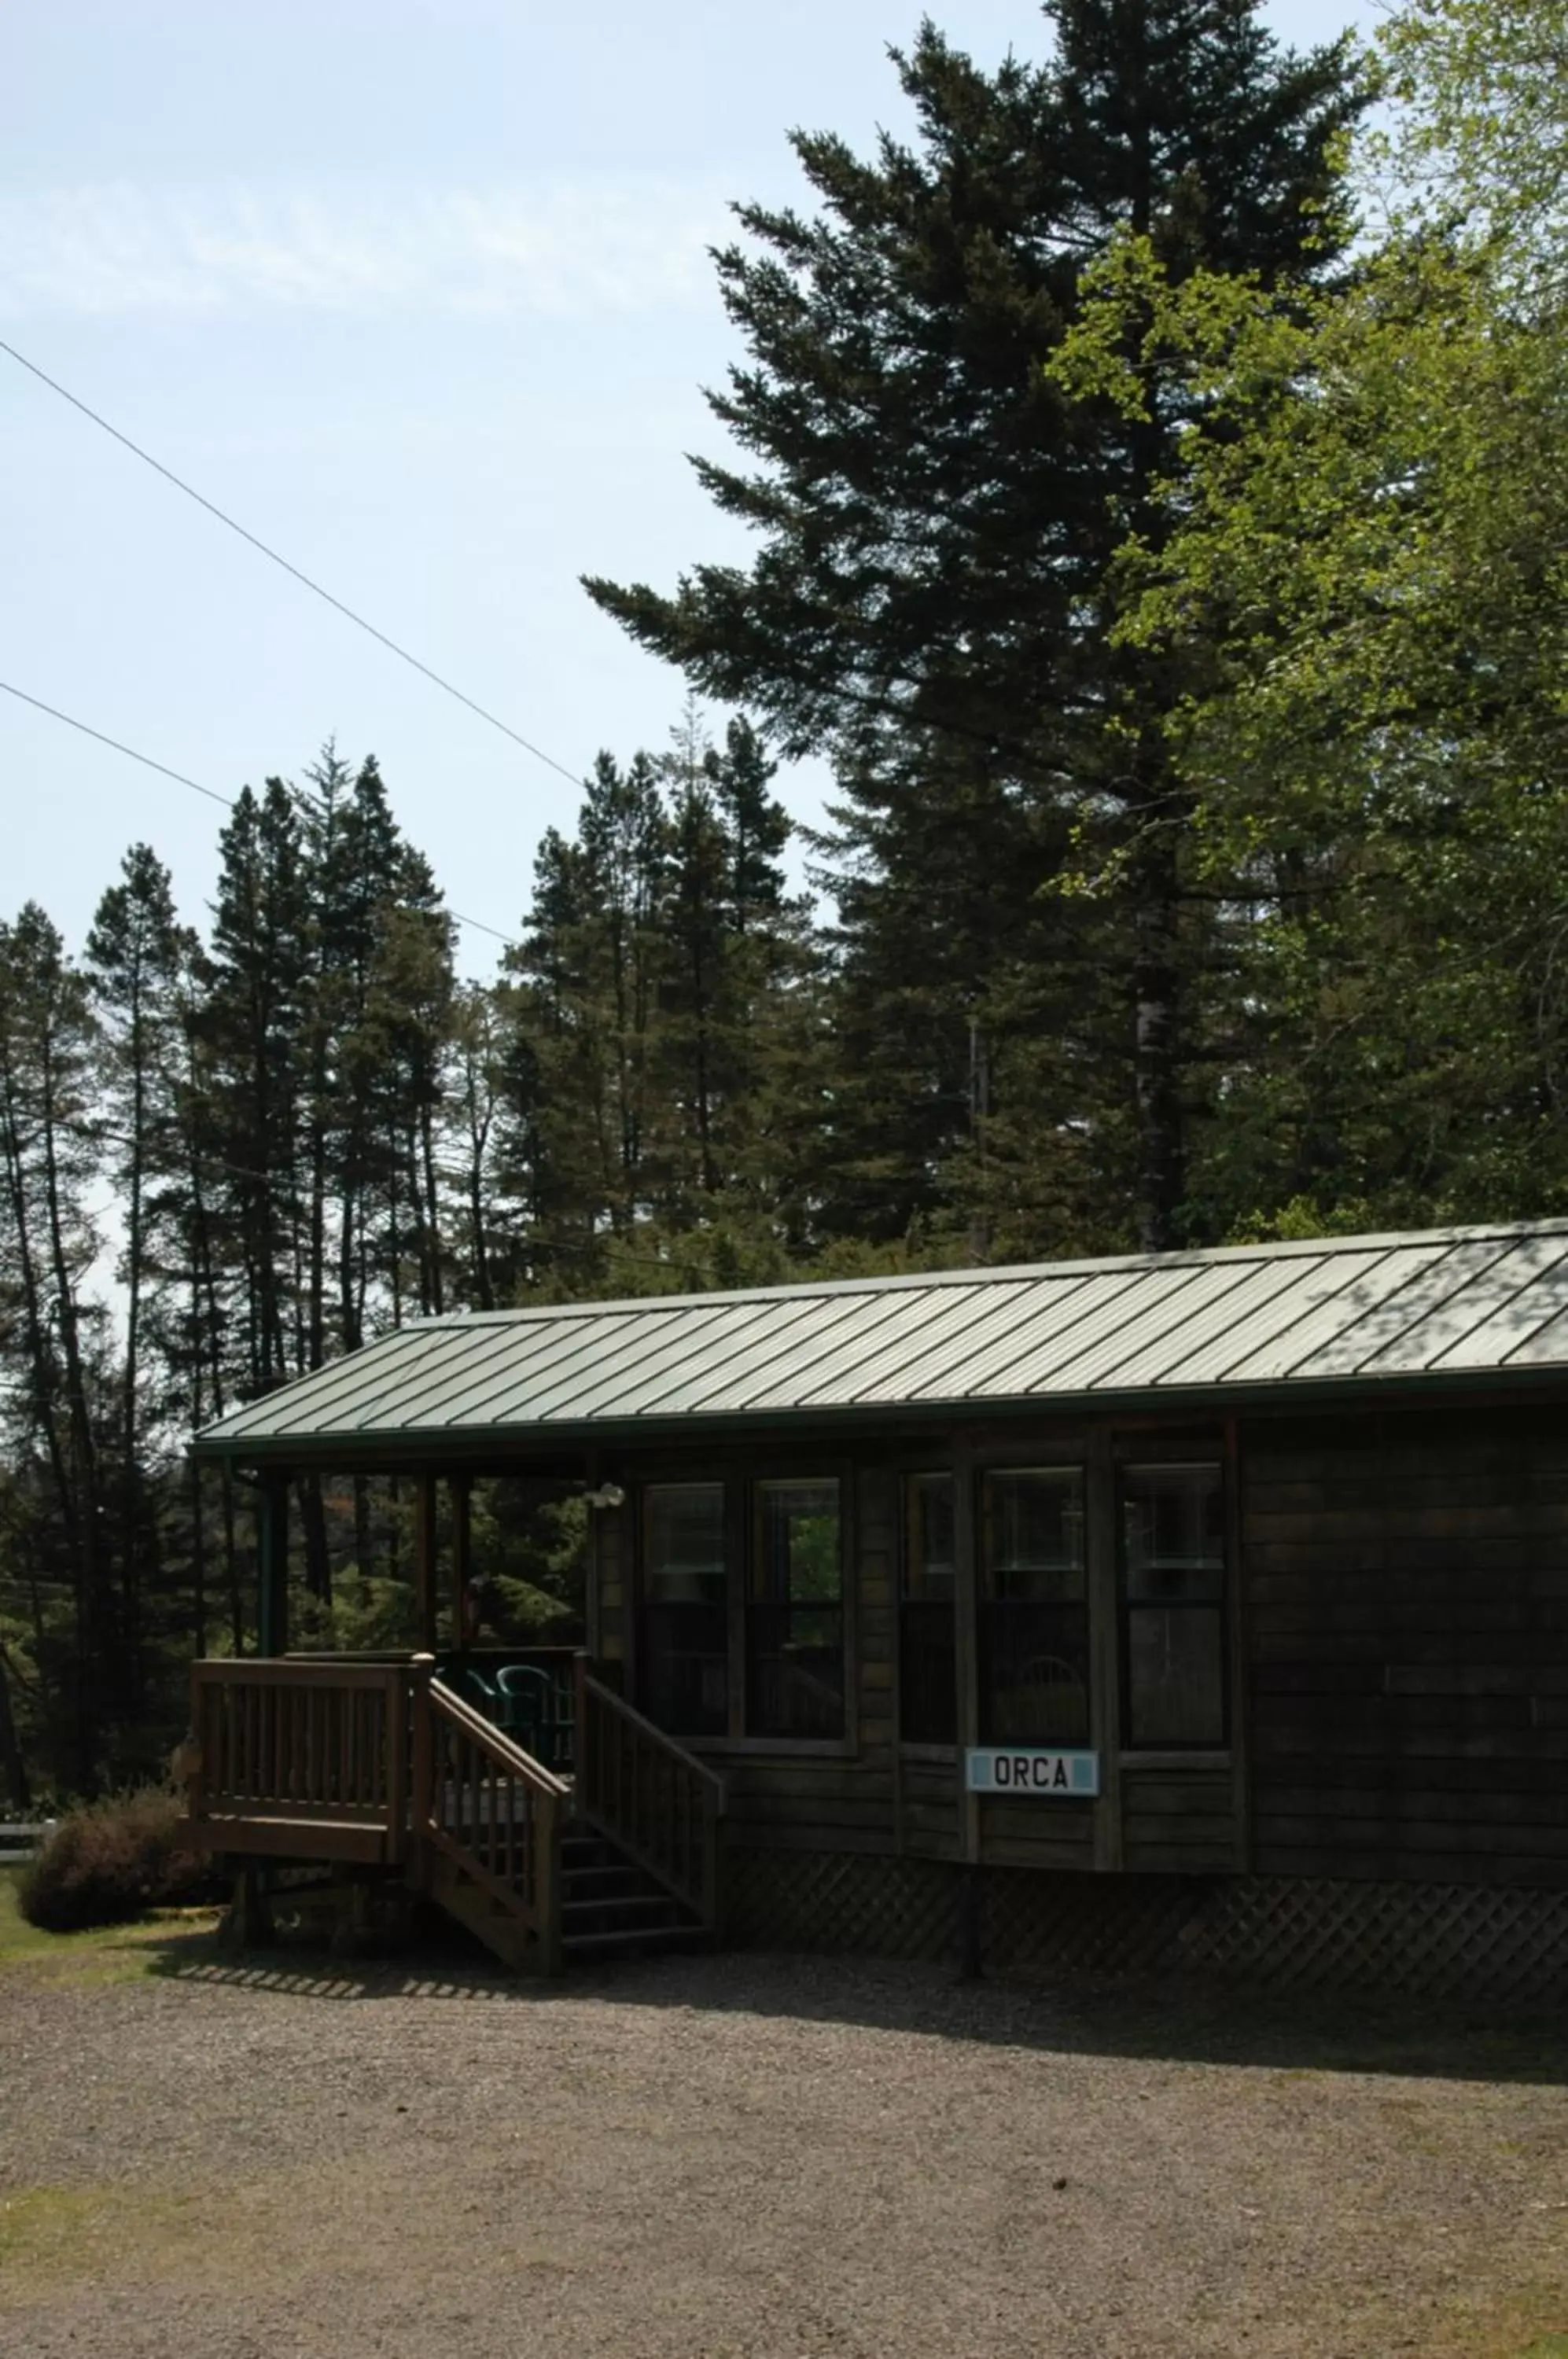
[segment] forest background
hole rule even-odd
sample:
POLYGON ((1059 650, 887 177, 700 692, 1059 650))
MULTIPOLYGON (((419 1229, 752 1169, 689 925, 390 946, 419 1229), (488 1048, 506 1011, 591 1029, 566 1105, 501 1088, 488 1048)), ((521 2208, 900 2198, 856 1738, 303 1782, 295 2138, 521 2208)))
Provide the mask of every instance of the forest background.
MULTIPOLYGON (((714 502, 755 531, 752 569, 698 567, 672 592, 594 580, 589 593, 686 676, 689 695, 665 750, 599 757, 574 831, 539 846, 530 906, 493 983, 460 982, 439 879, 401 830, 377 761, 327 746, 298 776, 236 795, 206 929, 179 913, 154 848, 132 846, 76 952, 36 905, 0 925, 0 1767, 16 1800, 98 1789, 154 1767, 180 1725, 190 1656, 254 1643, 254 1537, 245 1485, 185 1456, 191 1430, 408 1318, 550 1300, 1563 1212, 1568 843, 1563 791, 1568 30, 1561 0, 1423 0, 1393 16, 1377 50, 1280 51, 1241 0, 1055 0, 1045 59, 984 74, 928 24, 895 60, 920 136, 860 159, 830 135, 795 135, 811 210, 747 210, 717 270, 744 356, 713 401, 742 466, 699 469, 714 502), (831 761, 837 794, 800 873, 775 763, 808 751, 831 761)), ((405 1638, 407 1510, 396 1483, 299 1485, 299 1625, 343 1645, 405 1638)), ((478 1500, 477 1549, 511 1632, 567 1631, 581 1592, 581 1506, 491 1484, 478 1500)))

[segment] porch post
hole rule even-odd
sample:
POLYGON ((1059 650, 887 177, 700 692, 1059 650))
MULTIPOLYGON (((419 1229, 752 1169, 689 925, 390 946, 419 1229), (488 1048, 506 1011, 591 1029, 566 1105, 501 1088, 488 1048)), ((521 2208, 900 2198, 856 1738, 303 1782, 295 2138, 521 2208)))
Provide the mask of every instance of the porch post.
POLYGON ((415 1479, 414 1582, 416 1644, 420 1651, 432 1655, 437 1644, 436 1555, 436 1477, 422 1473, 415 1479))
POLYGON ((289 1497, 287 1477, 266 1475, 259 1484, 256 1501, 258 1583, 257 1647, 260 1657, 272 1658, 288 1652, 288 1594, 289 1497))
POLYGON ((449 1485, 452 1507, 452 1558, 451 1570, 453 1630, 460 1646, 469 1643, 474 1635, 471 1625, 468 1593, 471 1570, 471 1476, 464 1473, 452 1475, 449 1485))

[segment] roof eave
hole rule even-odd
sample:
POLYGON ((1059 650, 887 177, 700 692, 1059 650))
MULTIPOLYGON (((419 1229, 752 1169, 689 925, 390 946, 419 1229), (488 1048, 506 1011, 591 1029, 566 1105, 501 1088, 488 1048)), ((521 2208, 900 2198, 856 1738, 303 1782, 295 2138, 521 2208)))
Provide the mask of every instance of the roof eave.
POLYGON ((1248 1385, 1158 1386, 1127 1390, 811 1406, 527 1424, 233 1435, 210 1428, 189 1445, 195 1461, 246 1465, 331 1462, 343 1472, 364 1463, 456 1462, 484 1456, 538 1457, 680 1440, 746 1439, 782 1432, 853 1434, 899 1427, 1161 1413, 1215 1417, 1360 1405, 1369 1409, 1446 1397, 1456 1406, 1466 1400, 1568 1386, 1568 1364, 1555 1363, 1541 1366, 1288 1379, 1248 1385))

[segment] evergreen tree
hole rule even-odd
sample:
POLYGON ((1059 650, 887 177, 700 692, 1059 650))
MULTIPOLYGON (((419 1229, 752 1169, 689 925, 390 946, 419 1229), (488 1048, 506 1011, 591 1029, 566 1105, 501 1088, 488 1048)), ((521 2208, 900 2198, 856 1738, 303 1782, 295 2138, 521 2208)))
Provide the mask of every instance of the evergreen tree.
POLYGON ((212 1047, 212 1078, 218 1102, 215 1146, 238 1316, 236 1388, 244 1398, 261 1395, 299 1371, 307 1260, 301 1223, 299 1151, 305 1009, 310 965, 310 911, 299 816, 295 799, 281 779, 271 778, 261 799, 244 788, 220 840, 222 864, 212 929, 213 973, 202 1020, 212 1047))
POLYGON ((155 1575, 159 1532, 147 1477, 170 1439, 169 1378, 152 1379, 151 1367, 169 1369, 175 1339, 167 1332, 170 1197, 182 1168, 179 1090, 183 1034, 179 985, 194 945, 177 919, 169 873, 148 846, 137 843, 125 857, 121 879, 101 900, 87 943, 87 962, 103 1045, 99 1103, 109 1169, 123 1212, 125 1232, 118 1272, 125 1300, 121 1354, 117 1522, 129 1709, 139 1718, 145 1673, 144 1590, 155 1575))
POLYGON ((13 1512, 38 1680, 56 1709, 54 1774, 82 1791, 95 1782, 109 1732, 128 1701, 112 1689, 122 1635, 100 1511, 106 1504, 103 1315, 87 1289, 103 1244, 88 1203, 99 1149, 95 1084, 96 1039, 85 977, 67 958, 59 931, 37 905, 29 905, 0 932, 0 1321, 10 1364, 4 1409, 11 1461, 22 1477, 13 1512))
MULTIPOLYGON (((720 255, 721 291, 751 355, 712 405, 757 473, 698 462, 703 488, 764 541, 752 569, 699 566, 672 596, 592 579, 591 595, 705 691, 762 711, 789 751, 830 750, 842 779, 833 859, 855 877, 843 959, 874 1006, 911 956, 909 881, 883 869, 912 803, 989 801, 993 817, 956 897, 970 908, 1019 863, 1039 888, 1085 869, 1115 901, 1122 985, 1114 1026, 1095 1045, 1096 1071, 1122 1071, 1123 1201, 1146 1245, 1171 1242, 1182 1201, 1192 1026, 1181 998, 1202 948, 1183 887, 1191 808, 1171 769, 1161 722, 1183 686, 1159 655, 1118 647, 1106 571, 1119 540, 1176 462, 1188 413, 1161 398, 1141 421, 1056 385, 1046 367, 1075 314, 1083 270, 1122 228, 1149 234, 1171 267, 1311 273, 1332 261, 1334 239, 1311 207, 1329 190, 1334 144, 1363 103, 1345 44, 1301 59, 1277 49, 1245 0, 1056 0, 1057 56, 1039 70, 1012 60, 987 77, 927 23, 898 71, 920 123, 917 147, 886 138, 870 164, 829 135, 797 135, 794 145, 822 209, 815 216, 742 207, 752 245, 720 255)), ((952 995, 937 1031, 947 1058, 917 1072, 895 1158, 912 1172, 940 1103, 939 1154, 972 1139, 973 1095, 953 1090, 951 1044, 994 993, 994 961, 983 955, 952 995)), ((1095 1106, 1045 1107, 1034 1147, 1040 1158, 1095 1106)), ((932 895, 920 907, 920 939, 928 949, 953 939, 953 905, 932 895)), ((1053 1024, 1073 995, 1072 964, 1037 996, 1053 1024)), ((1058 930, 1040 928, 1040 960, 1057 957, 1058 930)))

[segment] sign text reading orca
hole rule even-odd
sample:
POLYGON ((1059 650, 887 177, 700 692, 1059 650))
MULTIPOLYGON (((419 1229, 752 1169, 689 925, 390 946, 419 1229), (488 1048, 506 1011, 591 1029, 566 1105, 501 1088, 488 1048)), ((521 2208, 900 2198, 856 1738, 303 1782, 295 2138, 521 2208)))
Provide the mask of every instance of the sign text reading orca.
POLYGON ((1092 1751, 1051 1751, 1036 1748, 1007 1747, 972 1747, 966 1753, 966 1784, 969 1790, 980 1793, 1093 1799, 1099 1791, 1098 1755, 1092 1751))

